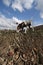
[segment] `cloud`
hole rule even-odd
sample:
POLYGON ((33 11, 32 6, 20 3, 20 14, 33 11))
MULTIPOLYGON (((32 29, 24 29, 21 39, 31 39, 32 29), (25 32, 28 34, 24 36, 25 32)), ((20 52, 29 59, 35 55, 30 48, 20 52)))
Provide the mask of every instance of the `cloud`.
POLYGON ((12 17, 11 19, 7 18, 3 15, 0 15, 0 29, 16 29, 17 27, 17 26, 16 22, 21 23, 22 21, 17 19, 16 17, 12 17))
POLYGON ((42 13, 41 11, 40 16, 43 20, 43 12, 42 13))
POLYGON ((8 6, 12 3, 11 2, 10 0, 3 0, 3 3, 8 6))
POLYGON ((39 11, 43 11, 43 0, 37 0, 35 1, 37 4, 36 9, 41 10, 39 11))
POLYGON ((17 9, 21 12, 24 11, 24 7, 25 9, 29 9, 32 8, 32 4, 34 0, 15 0, 12 5, 12 7, 14 10, 17 9))
POLYGON ((35 1, 37 4, 35 8, 40 11, 40 17, 43 18, 43 0, 35 0, 35 1))
POLYGON ((22 1, 18 1, 17 3, 17 0, 14 2, 13 3, 11 7, 14 9, 12 10, 16 10, 16 9, 20 11, 21 12, 24 10, 20 2, 22 1))
POLYGON ((23 0, 22 3, 24 4, 24 8, 28 9, 32 8, 32 3, 35 1, 33 0, 23 0))
POLYGON ((23 9, 28 9, 32 8, 32 2, 33 4, 34 0, 11 0, 13 1, 9 0, 3 0, 3 3, 8 6, 10 6, 11 3, 12 5, 11 6, 14 11, 17 9, 18 11, 23 12, 25 10, 23 9))

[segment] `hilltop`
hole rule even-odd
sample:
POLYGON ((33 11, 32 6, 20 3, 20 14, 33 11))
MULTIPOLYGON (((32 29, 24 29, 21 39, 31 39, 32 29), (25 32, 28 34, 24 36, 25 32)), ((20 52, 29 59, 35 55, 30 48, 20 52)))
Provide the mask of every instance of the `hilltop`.
MULTIPOLYGON (((22 32, 17 32, 13 30, 0 30, 0 55, 1 57, 1 53, 4 57, 7 52, 8 48, 10 45, 14 45, 18 46, 20 50, 24 53, 29 54, 29 53, 33 48, 37 48, 38 51, 41 51, 39 52, 43 54, 43 25, 39 25, 41 26, 34 27, 34 31, 31 30, 33 29, 28 29, 26 33, 22 32)), ((43 59, 42 60, 43 62, 43 59)))

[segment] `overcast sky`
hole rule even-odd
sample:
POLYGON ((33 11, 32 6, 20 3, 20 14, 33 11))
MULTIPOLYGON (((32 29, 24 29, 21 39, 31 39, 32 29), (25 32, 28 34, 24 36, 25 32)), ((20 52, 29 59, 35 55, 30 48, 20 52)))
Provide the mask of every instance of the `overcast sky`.
POLYGON ((24 20, 28 20, 32 19, 33 23, 33 25, 39 25, 43 24, 43 0, 0 0, 0 29, 16 29, 16 22, 20 23, 24 20))

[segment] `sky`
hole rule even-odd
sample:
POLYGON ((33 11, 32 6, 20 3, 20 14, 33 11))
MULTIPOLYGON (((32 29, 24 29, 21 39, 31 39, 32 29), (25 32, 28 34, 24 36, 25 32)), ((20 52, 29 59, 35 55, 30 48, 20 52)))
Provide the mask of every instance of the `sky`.
POLYGON ((16 26, 16 22, 20 23, 24 21, 22 20, 32 20, 33 26, 39 25, 43 25, 43 0, 0 0, 0 29, 16 29, 17 25, 16 26))

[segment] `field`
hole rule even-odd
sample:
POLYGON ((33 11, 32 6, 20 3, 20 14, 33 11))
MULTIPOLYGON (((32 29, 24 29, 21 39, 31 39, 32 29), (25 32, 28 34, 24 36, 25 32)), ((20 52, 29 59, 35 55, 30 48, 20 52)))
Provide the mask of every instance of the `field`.
MULTIPOLYGON (((43 25, 40 25, 40 26, 34 27, 34 31, 32 31, 32 29, 28 29, 27 32, 25 33, 23 31, 22 32, 17 32, 15 30, 0 30, 0 56, 1 58, 4 58, 8 60, 8 58, 7 58, 8 56, 7 56, 7 52, 9 50, 10 47, 10 50, 12 50, 12 54, 14 52, 14 50, 17 47, 19 48, 19 53, 21 53, 24 54, 24 58, 26 56, 26 59, 27 61, 25 61, 25 59, 22 61, 25 62, 25 65, 29 65, 29 63, 32 65, 32 63, 35 65, 36 63, 37 65, 43 65, 43 25), (34 58, 35 56, 34 55, 36 55, 37 58, 34 61, 29 60, 30 58, 32 59, 32 57, 34 58), (33 56, 31 55, 33 53, 33 56), (29 60, 29 62, 28 61, 29 60), (36 61, 36 60, 38 60, 36 61), (31 62, 33 62, 31 63, 31 62), (11 46, 11 47, 10 46, 11 46), (35 50, 35 51, 34 50, 35 50), (32 56, 32 57, 31 56, 32 56)), ((17 65, 21 65, 18 60, 17 65)), ((0 59, 0 64, 4 65, 1 62, 2 62, 0 59)), ((21 64, 24 65, 23 63, 21 64)), ((4 61, 3 61, 4 64, 4 61)), ((10 62, 10 61, 7 61, 10 62)), ((12 59, 13 60, 13 59, 12 59)), ((15 61, 16 62, 16 61, 15 61)), ((11 65, 12 65, 12 64, 11 65)), ((15 64, 14 64, 15 65, 15 64)))

